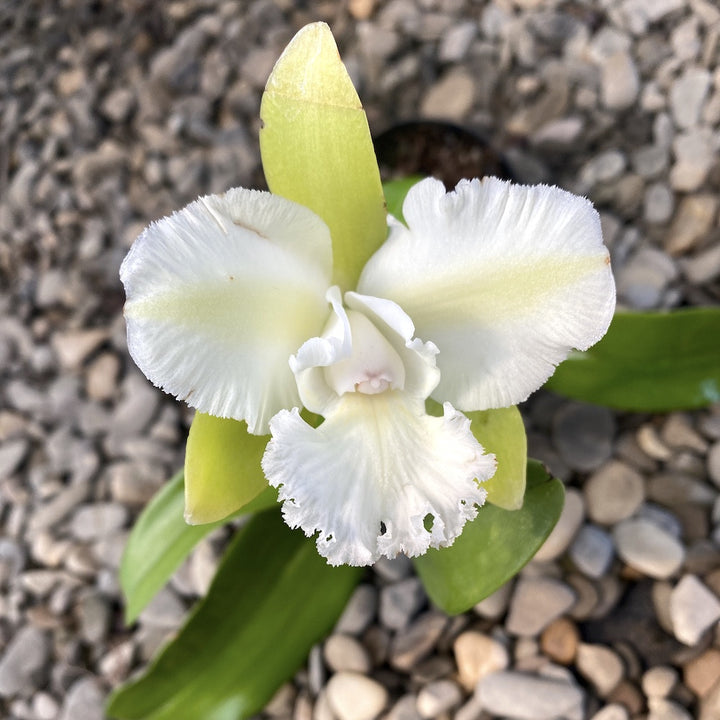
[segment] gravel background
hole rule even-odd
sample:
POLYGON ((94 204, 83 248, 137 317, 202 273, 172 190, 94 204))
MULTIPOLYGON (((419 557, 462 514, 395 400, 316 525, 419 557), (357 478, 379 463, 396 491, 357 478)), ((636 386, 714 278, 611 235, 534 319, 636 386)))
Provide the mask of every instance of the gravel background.
MULTIPOLYGON (((105 694, 149 658, 211 579, 224 533, 204 542, 133 628, 124 628, 116 571, 124 540, 139 509, 181 463, 190 412, 151 387, 127 357, 117 268, 142 226, 203 194, 236 185, 262 186, 257 137, 260 93, 274 61, 297 29, 313 19, 329 21, 376 133, 410 117, 443 117, 484 133, 522 181, 550 181, 593 198, 601 211, 623 306, 647 308, 716 303, 720 297, 720 232, 717 227, 720 132, 720 9, 711 0, 408 0, 329 2, 176 0, 108 2, 5 0, 0 8, 0 537, 0 716, 21 720, 94 720, 101 717, 105 694)), ((430 607, 407 561, 381 562, 356 593, 335 635, 312 652, 307 667, 275 697, 267 716, 338 720, 489 717, 683 720, 720 718, 720 409, 664 416, 620 415, 539 393, 525 408, 532 455, 543 459, 568 486, 568 501, 559 529, 519 579, 463 617, 449 619, 430 607)))

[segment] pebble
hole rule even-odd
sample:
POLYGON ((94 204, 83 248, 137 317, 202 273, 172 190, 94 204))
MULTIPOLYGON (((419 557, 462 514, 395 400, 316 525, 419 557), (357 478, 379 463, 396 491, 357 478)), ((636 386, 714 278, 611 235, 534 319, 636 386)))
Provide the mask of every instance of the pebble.
POLYGON ((720 601, 716 595, 710 591, 702 581, 694 575, 684 575, 670 595, 670 616, 675 637, 686 645, 695 645, 709 628, 716 624, 720 617, 720 601))
POLYGON ((613 525, 633 515, 644 501, 645 497, 645 487, 643 478, 640 474, 625 463, 612 459, 595 472, 586 482, 583 487, 587 508, 588 515, 594 522, 604 525, 613 525))
POLYGON ((475 605, 473 609, 475 613, 482 617, 490 619, 496 619, 502 616, 506 611, 509 604, 513 586, 513 580, 507 582, 490 595, 480 602, 475 605))
POLYGON ((91 677, 86 677, 78 680, 70 687, 65 698, 60 715, 58 720, 103 720, 105 716, 104 712, 105 696, 97 681, 91 677))
POLYGON ((464 70, 455 70, 448 73, 430 88, 421 103, 420 112, 423 117, 436 118, 459 121, 465 119, 473 104, 476 80, 464 70))
POLYGON ((25 458, 29 450, 30 445, 26 438, 19 438, 3 442, 0 446, 0 481, 10 477, 19 467, 25 458))
POLYGON ((458 635, 453 644, 453 650, 458 670, 459 683, 469 692, 473 690, 479 680, 489 673, 507 669, 509 665, 509 656, 505 645, 485 634, 475 631, 468 631, 458 635))
POLYGON ((419 617, 408 627, 398 632, 392 640, 389 649, 389 659, 390 665, 400 671, 409 672, 418 662, 426 657, 435 646, 447 624, 448 620, 444 614, 434 611, 429 611, 419 617))
POLYGON ((640 80, 637 68, 631 56, 627 51, 622 50, 613 54, 604 61, 601 67, 601 94, 604 106, 610 110, 622 110, 631 107, 637 98, 640 87, 640 80))
POLYGON ((703 698, 720 680, 720 650, 713 648, 709 648, 700 655, 689 661, 684 667, 684 682, 687 687, 698 696, 703 698))
POLYGON ((650 309, 658 306, 668 285, 677 278, 678 272, 674 262, 660 251, 650 247, 641 247, 617 272, 616 278, 618 295, 633 308, 640 309, 650 309))
POLYGON ((509 633, 523 637, 532 637, 537 635, 551 622, 569 610, 575 601, 576 597, 572 589, 562 582, 551 578, 541 577, 533 578, 521 577, 516 584, 505 625, 509 633))
POLYGON ((613 535, 618 553, 623 560, 633 568, 653 578, 664 579, 673 576, 681 567, 685 556, 685 550, 679 540, 665 529, 649 519, 643 518, 634 518, 623 521, 614 527, 613 535))
POLYGON ((379 609, 379 618, 383 625, 393 630, 398 630, 407 626, 410 621, 420 609, 426 601, 425 591, 419 578, 413 577, 383 587, 380 592, 379 609))
POLYGON ((399 698, 397 701, 384 717, 384 720, 422 720, 417 708, 417 699, 415 695, 408 693, 399 698))
POLYGON ((577 403, 567 403, 558 410, 553 419, 552 435, 554 444, 563 459, 571 468, 583 472, 595 469, 608 459, 612 451, 612 443, 616 428, 615 421, 611 411, 606 407, 577 403))
POLYGON ((676 702, 671 700, 660 698, 651 698, 648 702, 649 713, 646 720, 693 720, 693 718, 683 706, 676 702))
POLYGON ((574 488, 566 488, 565 502, 558 522, 535 556, 535 560, 542 562, 553 560, 561 556, 570 545, 582 524, 585 514, 583 496, 574 488))
POLYGON ((28 625, 19 629, 4 649, 0 662, 0 696, 9 697, 20 694, 30 694, 37 688, 43 685, 51 650, 49 637, 45 632, 28 625))
POLYGON ((387 690, 375 680, 360 674, 349 672, 341 672, 333 675, 326 686, 326 697, 333 711, 340 720, 371 720, 377 716, 387 704, 389 699, 387 690))
POLYGON ((665 665, 657 665, 648 669, 642 676, 642 689, 645 695, 649 698, 664 698, 668 697, 675 687, 678 680, 678 673, 673 667, 665 665))
POLYGON ((25 566, 26 560, 26 554, 24 548, 14 540, 10 538, 0 538, 0 588, 6 587, 22 571, 25 566))
POLYGON ((580 673, 591 682, 601 697, 608 697, 623 677, 624 669, 622 661, 614 651, 602 645, 580 643, 576 656, 576 665, 580 673))
POLYGON ((114 533, 123 527, 127 521, 128 515, 127 509, 119 503, 107 502, 83 505, 75 511, 71 521, 71 530, 74 537, 80 540, 95 540, 114 533))
POLYGON ((672 216, 675 202, 673 193, 669 186, 664 182, 654 182, 645 189, 643 201, 643 216, 646 222, 653 224, 665 224, 672 216))
POLYGON ((506 671, 488 675, 480 680, 476 692, 483 709, 491 714, 518 720, 551 720, 562 717, 572 718, 581 717, 584 700, 583 691, 573 682, 517 672, 506 671))
POLYGON ((671 109, 676 126, 681 129, 686 129, 696 126, 699 120, 704 102, 711 84, 711 75, 706 69, 698 67, 687 67, 671 86, 670 96, 671 109))
POLYGON ((580 181, 582 186, 589 189, 600 183, 605 183, 617 179, 622 173, 626 166, 626 159, 623 153, 618 150, 608 150, 599 154, 587 162, 580 170, 580 181))
POLYGON ((697 194, 684 197, 680 202, 672 222, 666 233, 664 245, 668 253, 675 255, 681 255, 694 247, 710 232, 718 210, 718 200, 715 195, 705 194, 697 194))
POLYGON ((569 550, 569 556, 577 569, 589 577, 594 578, 599 578, 607 572, 614 556, 614 548, 612 540, 609 534, 595 525, 586 524, 580 529, 569 550))
POLYGON ((182 622, 186 613, 185 607, 177 596, 167 587, 160 590, 143 610, 140 616, 140 620, 142 624, 156 627, 160 629, 176 629, 182 622))
POLYGON ((417 710, 421 717, 427 719, 436 718, 444 713, 449 713, 461 704, 463 697, 462 693, 458 685, 450 680, 439 680, 430 683, 423 687, 420 691, 417 698, 417 710))
POLYGON ((90 399, 101 401, 107 400, 113 397, 117 389, 117 382, 120 370, 120 360, 114 353, 106 352, 98 356, 88 367, 86 377, 86 391, 90 399))
POLYGON ((716 139, 709 128, 700 127, 688 130, 678 135, 673 142, 673 150, 676 160, 670 172, 670 181, 673 189, 683 192, 693 192, 699 189, 705 181, 714 159, 717 146, 716 139))
POLYGON ((703 251, 689 259, 680 260, 683 273, 688 281, 696 285, 703 285, 712 281, 720 275, 720 245, 713 244, 703 251))
POLYGON ((325 641, 323 649, 323 657, 330 670, 334 672, 345 672, 368 673, 371 668, 371 661, 367 651, 360 642, 348 635, 333 634, 325 641))
POLYGON ((629 720, 629 715, 628 711, 624 705, 617 703, 612 703, 607 705, 601 709, 590 718, 590 720, 629 720))
POLYGON ((575 659, 580 639, 580 635, 576 625, 572 620, 565 618, 559 618, 547 626, 542 633, 540 640, 542 652, 553 660, 563 665, 570 665, 575 659))
POLYGON ((646 179, 651 179, 655 178, 666 170, 668 163, 668 154, 667 149, 658 145, 649 144, 641 147, 632 154, 631 159, 634 170, 637 174, 646 179))
POLYGON ((438 59, 442 62, 458 62, 464 58, 477 34, 477 23, 473 21, 466 21, 453 26, 443 35, 438 51, 438 59))

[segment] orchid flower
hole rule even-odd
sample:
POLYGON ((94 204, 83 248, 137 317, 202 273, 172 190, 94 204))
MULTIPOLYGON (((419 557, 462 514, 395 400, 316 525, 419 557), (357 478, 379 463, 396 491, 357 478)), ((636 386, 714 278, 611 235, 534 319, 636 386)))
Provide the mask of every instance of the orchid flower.
POLYGON ((205 414, 245 421, 250 434, 271 435, 261 463, 266 479, 278 490, 286 523, 316 537, 318 550, 332 564, 369 565, 382 556, 422 555, 428 548, 450 546, 486 499, 482 485, 495 471, 495 457, 485 453, 463 412, 505 407, 520 402, 541 385, 573 348, 585 349, 603 337, 616 306, 614 284, 598 216, 589 201, 554 187, 516 185, 494 178, 461 182, 448 194, 440 181, 427 178, 410 189, 403 205, 404 224, 390 217, 388 239, 367 262, 354 291, 332 286, 331 234, 322 220, 307 208, 270 193, 239 188, 198 199, 182 210, 149 226, 133 245, 120 270, 127 296, 125 309, 129 352, 150 381, 205 414), (426 413, 427 398, 443 403, 441 418, 426 413), (315 428, 301 414, 303 408, 324 418, 315 428))

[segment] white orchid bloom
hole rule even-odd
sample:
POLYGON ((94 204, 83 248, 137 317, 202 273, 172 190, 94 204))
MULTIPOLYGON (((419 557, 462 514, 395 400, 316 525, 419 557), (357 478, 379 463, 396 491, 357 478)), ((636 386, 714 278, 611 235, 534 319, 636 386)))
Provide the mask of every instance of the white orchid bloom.
POLYGON ((615 307, 615 289, 597 214, 588 201, 551 186, 526 187, 490 178, 462 182, 449 194, 438 180, 423 180, 409 191, 403 207, 407 226, 391 218, 389 238, 365 265, 356 293, 329 286, 332 272, 331 243, 328 227, 308 209, 268 193, 242 189, 203 198, 150 226, 137 240, 120 269, 127 296, 128 347, 134 359, 151 381, 204 413, 246 421, 251 434, 272 434, 261 465, 270 484, 278 489, 286 523, 317 536, 318 551, 332 564, 364 565, 403 552, 411 556, 451 544, 486 499, 481 483, 495 473, 495 457, 484 453, 462 412, 515 405, 540 386, 573 348, 586 349, 605 334, 615 307), (445 404, 442 418, 427 415, 424 401, 429 397, 445 404), (317 428, 308 425, 299 414, 301 405, 325 419, 317 428))

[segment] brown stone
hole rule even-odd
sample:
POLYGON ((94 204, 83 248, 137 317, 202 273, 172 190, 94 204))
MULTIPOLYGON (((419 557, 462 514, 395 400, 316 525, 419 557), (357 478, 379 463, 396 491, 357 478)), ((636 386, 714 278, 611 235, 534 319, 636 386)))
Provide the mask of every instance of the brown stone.
POLYGON ((565 665, 571 664, 575 657, 580 639, 579 633, 575 623, 566 618, 559 618, 551 623, 542 633, 540 642, 543 653, 555 661, 565 665))
POLYGON ((718 200, 714 195, 706 194, 686 196, 680 203, 665 239, 666 250, 673 255, 679 255, 686 252, 698 244, 711 229, 718 207, 718 200))
POLYGON ((622 680, 608 696, 606 699, 608 703, 617 703, 624 706, 633 717, 639 714, 644 709, 644 699, 643 695, 636 685, 627 680, 622 680))
POLYGON ((684 682, 694 693, 700 697, 707 695, 720 678, 720 650, 714 648, 710 648, 700 655, 687 663, 684 668, 684 682))

